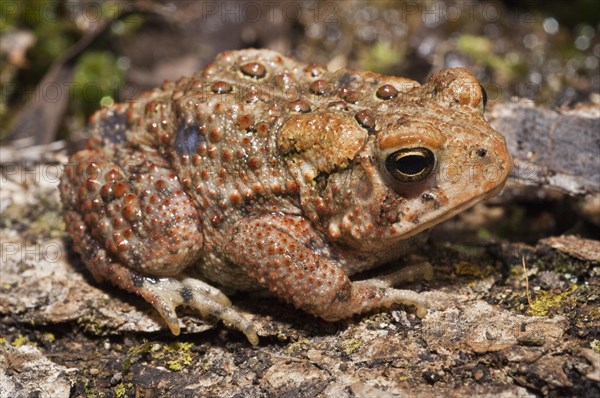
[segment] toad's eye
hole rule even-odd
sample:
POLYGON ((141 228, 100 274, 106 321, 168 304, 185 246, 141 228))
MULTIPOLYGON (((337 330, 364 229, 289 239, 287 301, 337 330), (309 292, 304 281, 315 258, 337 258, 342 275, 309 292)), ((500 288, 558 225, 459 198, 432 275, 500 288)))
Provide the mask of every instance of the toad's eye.
POLYGON ((436 160, 432 151, 426 148, 420 147, 415 148, 407 148, 399 150, 391 154, 386 158, 385 167, 392 177, 401 182, 409 183, 422 181, 430 175, 435 166, 436 160))

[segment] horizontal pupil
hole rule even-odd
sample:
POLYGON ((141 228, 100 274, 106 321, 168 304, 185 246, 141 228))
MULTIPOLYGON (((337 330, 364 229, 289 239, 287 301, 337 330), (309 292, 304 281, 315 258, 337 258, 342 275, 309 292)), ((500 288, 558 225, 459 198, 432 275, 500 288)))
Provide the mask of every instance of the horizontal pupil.
POLYGON ((424 170, 427 166, 427 161, 425 157, 421 155, 405 155, 396 160, 396 166, 398 170, 405 174, 412 175, 418 174, 424 170))

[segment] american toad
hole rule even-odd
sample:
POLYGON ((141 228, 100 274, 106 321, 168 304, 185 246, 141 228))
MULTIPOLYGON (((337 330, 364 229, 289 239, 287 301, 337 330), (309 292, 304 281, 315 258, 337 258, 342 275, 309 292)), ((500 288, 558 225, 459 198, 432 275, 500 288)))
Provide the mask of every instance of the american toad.
POLYGON ((60 185, 68 233, 90 271, 99 280, 107 280, 144 298, 157 309, 175 335, 181 330, 175 308, 182 305, 194 308, 203 316, 212 316, 243 332, 253 344, 259 342, 252 324, 232 308, 229 299, 212 284, 241 291, 262 288, 304 310, 330 322, 397 303, 417 306, 417 315, 425 316, 427 303, 415 292, 390 288, 377 281, 351 281, 347 276, 403 256, 418 240, 421 232, 501 190, 512 167, 503 137, 491 128, 483 118, 484 94, 477 80, 465 69, 448 69, 435 74, 423 85, 408 79, 346 69, 331 72, 315 64, 306 65, 269 50, 250 50, 224 52, 201 72, 142 95, 138 100, 105 108, 93 115, 87 148, 73 155, 60 185))

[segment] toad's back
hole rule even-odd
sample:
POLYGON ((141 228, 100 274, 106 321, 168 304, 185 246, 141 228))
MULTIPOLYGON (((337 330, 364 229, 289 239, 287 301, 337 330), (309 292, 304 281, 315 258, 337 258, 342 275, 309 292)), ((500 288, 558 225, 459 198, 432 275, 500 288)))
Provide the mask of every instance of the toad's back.
MULTIPOLYGON (((332 73, 317 65, 305 65, 267 49, 223 53, 207 68, 193 77, 165 83, 162 88, 145 94, 136 101, 126 104, 118 104, 95 115, 92 128, 94 138, 111 158, 138 147, 145 153, 155 152, 168 161, 188 193, 197 198, 207 229, 217 228, 249 204, 255 210, 283 212, 300 210, 297 179, 301 170, 291 173, 287 161, 311 145, 309 156, 293 159, 294 166, 300 161, 309 163, 320 172, 329 172, 341 163, 348 163, 364 145, 376 122, 375 115, 381 116, 379 122, 387 121, 376 111, 383 106, 385 112, 390 106, 383 101, 398 97, 396 86, 408 93, 420 85, 412 80, 383 76, 367 72, 343 70, 332 73)), ((302 180, 310 180, 317 176, 306 175, 302 180)))

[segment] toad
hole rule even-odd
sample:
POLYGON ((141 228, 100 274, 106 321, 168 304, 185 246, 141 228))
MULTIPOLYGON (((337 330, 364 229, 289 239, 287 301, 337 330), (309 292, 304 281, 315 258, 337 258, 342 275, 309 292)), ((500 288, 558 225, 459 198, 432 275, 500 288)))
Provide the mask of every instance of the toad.
POLYGON ((92 117, 88 146, 72 156, 60 184, 66 225, 75 249, 96 279, 105 280, 140 296, 156 308, 174 335, 181 331, 176 307, 189 306, 205 317, 213 317, 244 333, 252 344, 259 342, 254 326, 236 310, 218 287, 241 291, 264 289, 304 311, 331 322, 396 304, 414 306, 420 318, 428 311, 426 301, 416 292, 391 288, 376 280, 351 281, 348 276, 403 257, 422 240, 422 232, 485 199, 500 192, 512 167, 504 139, 484 119, 485 94, 475 77, 465 69, 447 69, 433 75, 423 86, 413 80, 348 69, 329 71, 320 65, 300 63, 271 50, 252 49, 222 53, 204 70, 141 95, 137 100, 104 108, 92 117))

